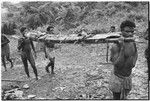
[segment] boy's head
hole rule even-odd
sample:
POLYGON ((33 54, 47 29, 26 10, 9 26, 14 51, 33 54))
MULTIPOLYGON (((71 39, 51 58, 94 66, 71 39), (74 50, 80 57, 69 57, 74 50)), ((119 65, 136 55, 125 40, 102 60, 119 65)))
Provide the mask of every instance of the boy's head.
POLYGON ((110 28, 110 32, 115 32, 115 26, 111 26, 110 28))
POLYGON ((127 20, 125 21, 123 21, 120 26, 121 31, 123 36, 126 37, 132 37, 134 32, 134 28, 136 27, 134 22, 127 20))
POLYGON ((46 30, 48 31, 46 32, 53 31, 54 27, 52 26, 48 26, 46 30))
POLYGON ((27 28, 26 27, 22 27, 20 30, 20 31, 24 37, 25 32, 27 28))

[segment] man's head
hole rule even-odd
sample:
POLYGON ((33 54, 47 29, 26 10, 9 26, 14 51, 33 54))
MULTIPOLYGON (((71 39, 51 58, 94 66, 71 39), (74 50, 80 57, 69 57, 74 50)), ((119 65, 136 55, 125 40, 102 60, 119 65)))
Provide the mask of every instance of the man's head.
POLYGON ((110 28, 110 32, 115 32, 115 26, 111 26, 110 28))
POLYGON ((26 27, 22 27, 20 30, 20 31, 24 37, 25 32, 27 28, 26 27))
POLYGON ((52 26, 48 26, 46 30, 47 30, 47 32, 53 31, 54 29, 54 27, 52 26))
POLYGON ((132 37, 134 32, 134 28, 136 27, 134 22, 127 20, 125 21, 123 21, 120 26, 121 31, 123 36, 126 37, 132 37))

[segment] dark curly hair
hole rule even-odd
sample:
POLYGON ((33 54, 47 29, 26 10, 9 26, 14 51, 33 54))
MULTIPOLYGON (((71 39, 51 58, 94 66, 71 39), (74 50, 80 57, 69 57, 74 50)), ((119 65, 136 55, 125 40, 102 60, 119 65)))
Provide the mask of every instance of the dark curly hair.
POLYGON ((110 27, 115 29, 115 26, 112 26, 110 27))
POLYGON ((21 33, 25 31, 26 29, 26 27, 22 27, 20 30, 21 33))
POLYGON ((52 26, 48 26, 46 30, 49 31, 50 31, 51 28, 55 28, 52 26))
POLYGON ((123 31, 125 27, 128 27, 126 26, 133 28, 137 27, 136 26, 135 23, 129 20, 126 20, 122 22, 120 26, 121 31, 123 31))

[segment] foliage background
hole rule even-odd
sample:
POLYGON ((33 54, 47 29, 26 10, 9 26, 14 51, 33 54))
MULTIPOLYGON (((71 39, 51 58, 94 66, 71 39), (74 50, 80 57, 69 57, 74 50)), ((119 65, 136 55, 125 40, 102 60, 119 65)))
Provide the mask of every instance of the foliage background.
MULTIPOLYGON (((37 95, 36 99, 101 99, 112 99, 112 95, 108 88, 109 79, 111 72, 113 68, 111 64, 106 62, 106 44, 98 44, 88 45, 84 46, 78 45, 61 44, 59 48, 55 50, 53 54, 54 54, 56 58, 55 70, 56 76, 48 75, 45 71, 45 67, 50 60, 44 59, 44 53, 39 51, 35 60, 39 75, 42 79, 35 81, 33 71, 29 64, 29 69, 31 77, 31 81, 27 78, 23 68, 23 65, 17 50, 17 40, 12 38, 11 36, 7 36, 10 40, 10 44, 11 56, 14 62, 14 68, 10 69, 6 72, 2 66, 2 79, 7 80, 22 80, 26 82, 13 82, 2 81, 2 90, 12 85, 19 85, 20 88, 25 84, 29 84, 30 88, 24 91, 24 98, 31 94, 37 95)), ((85 27, 88 31, 99 30, 101 33, 109 31, 111 25, 115 25, 119 32, 119 26, 121 22, 126 19, 134 20, 136 24, 137 28, 137 35, 142 36, 146 30, 148 26, 148 4, 145 2, 21 2, 17 4, 12 4, 9 2, 3 2, 1 10, 2 12, 2 32, 10 35, 15 34, 19 34, 19 28, 23 26, 37 30, 44 31, 47 25, 54 25, 56 34, 62 33, 63 34, 70 34, 79 29, 85 27)), ((138 59, 135 68, 133 68, 132 76, 133 82, 132 89, 127 99, 148 99, 148 84, 147 80, 148 76, 146 59, 144 57, 144 52, 147 46, 146 40, 145 43, 137 44, 138 54, 138 59)), ((143 38, 139 38, 140 40, 144 40, 143 38)), ((40 49, 37 46, 36 50, 40 49)), ((8 67, 11 64, 7 63, 8 67)), ((34 43, 38 45, 38 43, 34 43)), ((109 54, 110 57, 110 51, 109 54)))
POLYGON ((117 30, 119 30, 119 26, 122 21, 126 19, 129 19, 135 21, 137 28, 138 34, 142 34, 139 32, 141 32, 145 31, 148 25, 147 23, 148 19, 148 2, 52 2, 48 1, 48 2, 37 1, 35 2, 22 2, 15 4, 13 4, 9 2, 2 2, 2 29, 4 33, 9 34, 14 34, 18 33, 18 31, 14 31, 11 29, 18 29, 23 26, 28 26, 28 28, 33 29, 43 30, 48 25, 54 25, 55 27, 56 34, 62 33, 69 34, 73 33, 73 31, 77 30, 83 27, 87 29, 88 31, 99 30, 101 33, 109 31, 111 25, 112 25, 116 26, 117 30), (4 31, 4 29, 9 29, 9 31, 4 31))

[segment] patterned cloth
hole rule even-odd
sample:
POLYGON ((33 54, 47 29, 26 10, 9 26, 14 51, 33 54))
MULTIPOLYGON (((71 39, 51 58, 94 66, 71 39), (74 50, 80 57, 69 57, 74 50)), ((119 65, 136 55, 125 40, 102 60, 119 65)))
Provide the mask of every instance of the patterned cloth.
POLYGON ((118 75, 117 77, 112 71, 109 84, 109 87, 112 92, 117 92, 115 93, 120 92, 121 92, 121 99, 126 99, 127 96, 131 90, 132 86, 132 81, 131 76, 127 77, 125 77, 118 75))

